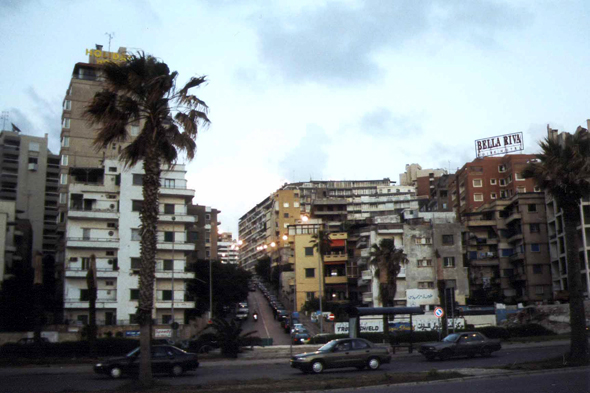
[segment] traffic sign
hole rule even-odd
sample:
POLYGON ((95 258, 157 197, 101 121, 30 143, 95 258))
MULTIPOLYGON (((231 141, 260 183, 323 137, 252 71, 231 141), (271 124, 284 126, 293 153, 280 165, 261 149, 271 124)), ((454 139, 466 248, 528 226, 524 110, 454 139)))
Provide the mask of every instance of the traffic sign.
POLYGON ((328 320, 333 321, 334 321, 335 317, 334 314, 331 313, 328 317, 328 320))
POLYGON ((434 315, 438 318, 442 318, 444 315, 444 310, 440 307, 435 307, 434 311, 434 315))

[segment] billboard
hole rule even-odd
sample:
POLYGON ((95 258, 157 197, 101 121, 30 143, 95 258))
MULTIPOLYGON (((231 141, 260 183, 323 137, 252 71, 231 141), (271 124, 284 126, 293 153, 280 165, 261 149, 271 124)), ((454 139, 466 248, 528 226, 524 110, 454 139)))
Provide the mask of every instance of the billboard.
POLYGON ((522 131, 517 133, 509 134, 480 139, 475 141, 475 147, 476 157, 481 157, 497 155, 524 150, 524 141, 522 131))

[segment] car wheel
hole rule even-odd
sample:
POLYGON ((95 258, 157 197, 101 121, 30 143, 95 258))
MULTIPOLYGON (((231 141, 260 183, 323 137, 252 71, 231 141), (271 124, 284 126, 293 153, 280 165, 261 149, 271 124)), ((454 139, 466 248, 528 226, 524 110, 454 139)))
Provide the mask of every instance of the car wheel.
POLYGON ((311 369, 315 374, 319 374, 323 372, 324 368, 324 366, 323 362, 319 361, 314 361, 312 364, 311 369))
POLYGON ((481 351, 481 355, 484 357, 490 357, 492 353, 491 349, 487 347, 483 347, 481 351))
POLYGON ((109 376, 114 379, 118 379, 121 378, 122 374, 122 369, 118 366, 113 366, 115 367, 111 367, 109 371, 109 376))
POLYGON ((381 363, 379 359, 380 358, 372 357, 374 358, 370 358, 367 363, 369 370, 373 370, 372 371, 379 369, 381 363))
POLYGON ((174 376, 180 376, 183 374, 184 370, 182 366, 177 364, 173 366, 171 370, 171 374, 174 376))
POLYGON ((442 361, 450 359, 452 355, 452 352, 448 349, 444 349, 439 356, 442 361))

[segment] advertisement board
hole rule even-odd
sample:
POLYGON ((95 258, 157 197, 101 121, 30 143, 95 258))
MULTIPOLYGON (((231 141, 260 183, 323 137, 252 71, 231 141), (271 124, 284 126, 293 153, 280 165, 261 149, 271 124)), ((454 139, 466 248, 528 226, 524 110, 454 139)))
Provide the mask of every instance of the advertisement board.
POLYGON ((522 131, 517 133, 514 133, 475 140, 475 147, 476 157, 480 157, 497 155, 524 150, 524 141, 522 131))
POLYGON ((168 338, 172 337, 172 329, 155 329, 154 332, 154 338, 168 338))

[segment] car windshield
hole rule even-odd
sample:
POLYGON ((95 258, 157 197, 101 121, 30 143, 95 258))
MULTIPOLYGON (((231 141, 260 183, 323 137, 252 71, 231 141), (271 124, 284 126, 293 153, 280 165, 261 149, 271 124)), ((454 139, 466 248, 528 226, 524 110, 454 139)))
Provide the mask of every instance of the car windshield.
POLYGON ((459 334, 452 334, 450 335, 449 335, 442 340, 445 342, 456 342, 459 336, 459 334))
POLYGON ((323 352, 327 352, 332 350, 336 345, 337 341, 333 340, 323 346, 318 349, 318 351, 323 352))

